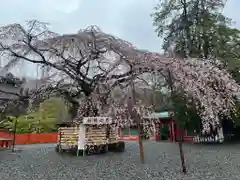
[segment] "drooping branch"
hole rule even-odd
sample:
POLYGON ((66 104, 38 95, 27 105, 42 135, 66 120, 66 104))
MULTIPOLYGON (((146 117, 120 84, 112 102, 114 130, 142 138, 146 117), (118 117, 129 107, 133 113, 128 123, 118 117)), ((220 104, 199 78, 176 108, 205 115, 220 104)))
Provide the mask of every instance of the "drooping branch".
POLYGON ((38 27, 42 24, 36 21, 25 28, 19 25, 14 25, 0 28, 0 36, 5 38, 0 38, 0 50, 5 56, 9 58, 11 63, 22 60, 43 65, 51 68, 51 73, 56 72, 61 72, 61 79, 76 85, 87 97, 95 96, 97 89, 101 89, 101 95, 107 97, 114 87, 119 86, 128 86, 132 76, 137 77, 142 74, 149 73, 160 74, 164 77, 168 78, 168 71, 172 71, 173 87, 175 91, 183 93, 185 97, 193 100, 203 121, 204 129, 209 129, 208 123, 217 124, 219 111, 226 115, 235 110, 234 101, 234 97, 239 95, 239 86, 232 78, 226 70, 222 69, 217 65, 215 59, 186 59, 169 57, 161 54, 138 49, 130 43, 108 34, 95 27, 91 27, 80 31, 76 34, 66 35, 57 35, 48 30, 46 24, 43 23, 42 28, 38 27), (11 40, 13 41, 6 41, 6 37, 11 40), (39 32, 40 28, 43 33, 39 32), (41 39, 38 35, 41 34, 41 39))

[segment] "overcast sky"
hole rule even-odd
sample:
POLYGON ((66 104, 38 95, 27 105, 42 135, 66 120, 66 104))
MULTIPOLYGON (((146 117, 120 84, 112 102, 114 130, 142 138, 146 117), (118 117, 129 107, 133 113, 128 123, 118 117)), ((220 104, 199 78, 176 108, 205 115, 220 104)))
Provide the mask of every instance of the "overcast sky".
MULTIPOLYGON (((74 33, 81 29, 91 25, 97 25, 104 31, 131 42, 140 48, 152 51, 160 51, 161 47, 161 40, 157 37, 152 24, 152 19, 149 15, 153 12, 153 8, 156 4, 158 0, 0 0, 0 25, 5 25, 16 22, 21 23, 27 20, 37 19, 38 20, 51 23, 53 30, 59 33, 74 33)), ((235 26, 240 28, 240 14, 238 11, 237 7, 239 7, 239 0, 228 0, 224 13, 236 22, 235 26)))

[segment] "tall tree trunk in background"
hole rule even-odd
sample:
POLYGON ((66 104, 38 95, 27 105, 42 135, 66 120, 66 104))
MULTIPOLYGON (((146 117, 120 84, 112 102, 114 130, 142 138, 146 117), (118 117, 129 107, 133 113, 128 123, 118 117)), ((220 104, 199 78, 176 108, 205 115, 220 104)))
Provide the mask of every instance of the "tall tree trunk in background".
POLYGON ((185 27, 187 43, 186 42, 187 46, 186 48, 188 52, 184 55, 186 56, 190 56, 191 58, 192 52, 192 48, 191 35, 190 26, 189 22, 190 22, 188 19, 187 8, 187 4, 186 0, 182 0, 183 10, 185 27))
POLYGON ((204 58, 208 58, 210 45, 208 33, 205 29, 206 29, 204 25, 205 23, 203 22, 208 21, 208 16, 206 16, 206 7, 205 9, 206 0, 201 0, 201 5, 200 3, 201 8, 201 12, 200 12, 203 25, 201 26, 202 28, 202 42, 203 40, 202 45, 203 50, 202 48, 203 56, 204 58))
POLYGON ((186 42, 187 40, 186 44, 187 46, 185 50, 185 57, 189 57, 190 56, 191 58, 192 52, 192 46, 191 35, 190 26, 190 22, 188 18, 187 5, 188 7, 186 0, 181 0, 181 2, 183 6, 183 14, 184 22, 184 26, 186 37, 186 42))

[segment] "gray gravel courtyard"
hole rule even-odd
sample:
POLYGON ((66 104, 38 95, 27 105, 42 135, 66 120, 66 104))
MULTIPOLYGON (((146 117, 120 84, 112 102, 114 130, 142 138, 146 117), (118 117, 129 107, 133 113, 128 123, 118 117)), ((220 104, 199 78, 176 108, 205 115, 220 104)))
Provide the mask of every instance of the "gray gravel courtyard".
POLYGON ((54 151, 55 145, 49 144, 41 145, 17 146, 18 152, 12 153, 9 151, 0 151, 0 179, 5 180, 85 180, 83 179, 92 180, 160 180, 162 179, 167 180, 183 179, 192 180, 240 180, 240 145, 192 145, 188 144, 184 145, 184 149, 188 173, 187 176, 181 173, 179 156, 177 144, 168 143, 144 142, 146 163, 144 165, 140 164, 138 149, 138 144, 134 142, 130 142, 126 144, 126 152, 122 153, 110 153, 102 155, 95 155, 84 157, 76 157, 68 155, 60 155, 54 151))

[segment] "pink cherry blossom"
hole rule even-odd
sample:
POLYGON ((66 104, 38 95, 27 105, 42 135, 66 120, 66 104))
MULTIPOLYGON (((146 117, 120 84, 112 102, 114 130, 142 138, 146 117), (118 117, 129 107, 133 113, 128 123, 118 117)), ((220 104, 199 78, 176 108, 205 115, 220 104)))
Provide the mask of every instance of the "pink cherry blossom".
POLYGON ((151 114, 152 110, 141 102, 136 101, 129 104, 127 99, 131 93, 129 93, 129 87, 131 87, 131 81, 144 74, 160 74, 168 81, 171 74, 172 87, 175 92, 184 94, 186 98, 194 102, 201 117, 204 130, 209 130, 209 124, 216 126, 220 125, 219 118, 219 114, 230 115, 230 111, 235 112, 235 103, 234 98, 239 96, 239 86, 227 71, 221 67, 220 61, 213 59, 202 59, 192 58, 184 59, 177 57, 170 57, 164 54, 138 49, 132 44, 114 36, 104 33, 98 28, 94 26, 81 30, 77 34, 63 35, 59 35, 48 30, 46 23, 42 23, 35 21, 30 21, 25 29, 20 24, 15 24, 0 28, 0 54, 6 58, 14 58, 9 60, 11 64, 18 59, 44 65, 61 72, 63 79, 70 79, 73 85, 78 85, 83 79, 87 82, 94 78, 88 74, 89 69, 102 79, 94 83, 93 90, 88 97, 81 100, 77 119, 80 120, 82 116, 91 115, 97 108, 99 116, 108 115, 115 117, 116 123, 120 126, 133 123, 133 111, 135 114, 135 122, 137 113, 139 123, 145 123, 143 117, 147 114, 151 114), (121 87, 123 94, 120 99, 114 99, 110 92, 117 87, 121 87), (118 80, 122 78, 121 82, 118 80))

